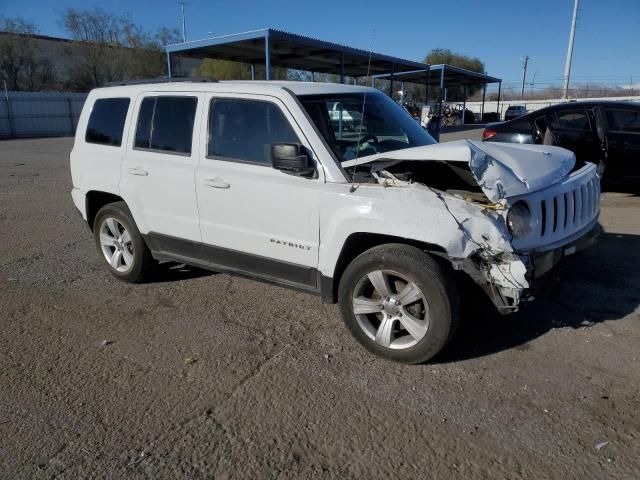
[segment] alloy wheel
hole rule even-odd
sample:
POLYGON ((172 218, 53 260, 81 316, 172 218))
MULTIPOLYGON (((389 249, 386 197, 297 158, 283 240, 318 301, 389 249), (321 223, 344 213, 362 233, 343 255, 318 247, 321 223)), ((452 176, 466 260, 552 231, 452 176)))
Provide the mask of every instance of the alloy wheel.
POLYGON ((126 273, 133 267, 134 261, 134 249, 130 233, 127 230, 122 223, 113 217, 105 217, 100 226, 99 238, 101 249, 106 260, 113 269, 121 273, 126 273))
POLYGON ((429 328, 429 306, 425 296, 417 284, 398 272, 387 270, 375 270, 362 277, 357 283, 354 289, 352 298, 353 312, 359 325, 369 338, 381 346, 392 349, 405 349, 413 347, 426 335, 429 328))

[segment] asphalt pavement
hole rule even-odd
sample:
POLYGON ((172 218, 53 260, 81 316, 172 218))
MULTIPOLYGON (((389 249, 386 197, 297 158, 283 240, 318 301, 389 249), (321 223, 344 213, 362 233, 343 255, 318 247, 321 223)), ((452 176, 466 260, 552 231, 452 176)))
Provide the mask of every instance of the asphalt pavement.
MULTIPOLYGON (((640 471, 640 196, 632 193, 606 192, 602 204, 603 237, 592 249, 567 259, 561 284, 516 314, 504 317, 488 310, 468 311, 454 344, 431 364, 407 367, 376 358, 359 346, 343 326, 336 306, 323 304, 316 297, 240 278, 188 268, 175 269, 146 285, 128 285, 113 279, 101 265, 90 232, 71 203, 68 161, 71 138, 0 141, 0 479, 127 478, 348 478, 637 479, 640 471)), ((443 140, 461 136, 478 138, 478 130, 443 135, 443 140)))

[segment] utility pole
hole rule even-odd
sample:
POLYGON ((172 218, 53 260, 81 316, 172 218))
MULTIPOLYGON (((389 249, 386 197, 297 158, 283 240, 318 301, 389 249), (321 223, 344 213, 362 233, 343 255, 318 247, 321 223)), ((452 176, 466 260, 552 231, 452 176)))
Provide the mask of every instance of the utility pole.
POLYGON ((572 59, 575 33, 577 17, 579 2, 579 0, 575 0, 572 19, 569 41, 565 66, 564 76, 563 93, 563 99, 568 99, 568 93, 570 74, 572 59))
POLYGON ((183 1, 179 1, 178 3, 181 7, 182 32, 182 40, 184 44, 186 41, 186 22, 185 11, 185 7, 187 3, 183 1))
POLYGON ((530 58, 527 54, 524 59, 523 68, 524 72, 523 73, 522 85, 521 94, 521 99, 525 98, 524 97, 524 94, 526 77, 528 62, 530 58))

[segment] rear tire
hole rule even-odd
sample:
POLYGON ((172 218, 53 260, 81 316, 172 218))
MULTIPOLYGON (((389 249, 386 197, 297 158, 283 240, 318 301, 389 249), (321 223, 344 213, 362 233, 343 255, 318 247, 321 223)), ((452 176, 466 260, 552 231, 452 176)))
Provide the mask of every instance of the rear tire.
POLYGON ((459 322, 459 302, 457 290, 451 274, 443 268, 428 254, 412 246, 401 244, 387 244, 370 249, 359 256, 348 265, 340 281, 338 295, 338 301, 344 322, 355 338, 368 350, 377 355, 397 362, 413 364, 426 362, 444 349, 453 337, 459 322))
POLYGON ((95 243, 99 255, 112 275, 120 280, 130 283, 141 283, 148 279, 151 273, 155 271, 157 264, 142 237, 125 202, 116 202, 104 206, 98 212, 95 218, 93 229, 95 243))

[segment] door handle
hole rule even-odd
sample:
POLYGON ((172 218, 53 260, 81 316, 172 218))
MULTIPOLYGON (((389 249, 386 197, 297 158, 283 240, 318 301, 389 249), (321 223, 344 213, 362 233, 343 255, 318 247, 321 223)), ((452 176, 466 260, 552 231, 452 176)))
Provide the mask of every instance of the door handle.
POLYGON ((149 172, 143 168, 141 167, 134 167, 128 169, 128 172, 133 175, 142 176, 148 176, 149 172))
POLYGON ((223 179, 217 177, 215 178, 205 178, 204 181, 205 185, 209 186, 209 187, 226 189, 230 188, 230 184, 224 181, 223 179))

